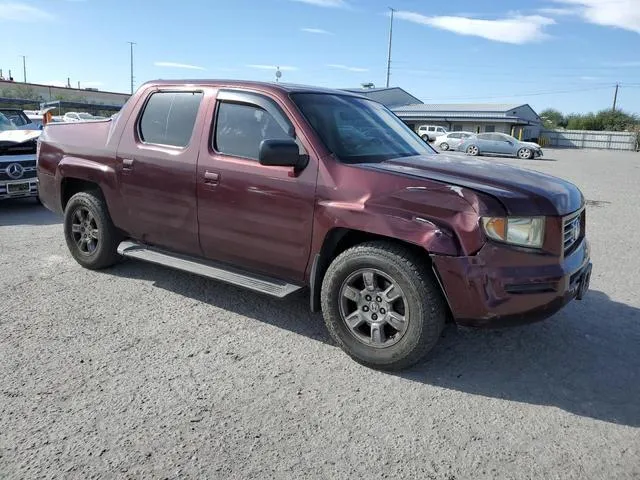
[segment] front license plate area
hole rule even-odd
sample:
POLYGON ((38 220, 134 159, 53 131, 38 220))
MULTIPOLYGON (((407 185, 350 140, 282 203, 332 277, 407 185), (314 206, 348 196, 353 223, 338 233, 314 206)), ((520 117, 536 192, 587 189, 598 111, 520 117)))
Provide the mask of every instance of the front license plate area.
POLYGON ((23 182, 25 183, 19 183, 7 184, 7 193, 9 194, 20 193, 29 192, 30 188, 30 186, 28 182, 23 182))

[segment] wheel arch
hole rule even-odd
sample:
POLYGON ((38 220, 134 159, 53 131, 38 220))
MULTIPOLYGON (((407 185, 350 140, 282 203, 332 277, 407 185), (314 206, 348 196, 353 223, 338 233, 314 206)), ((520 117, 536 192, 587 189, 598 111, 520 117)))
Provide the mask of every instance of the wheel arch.
POLYGON ((427 250, 421 246, 407 241, 375 233, 354 229, 341 227, 337 227, 328 231, 319 252, 314 257, 311 269, 309 281, 310 291, 310 305, 311 311, 315 312, 320 310, 320 296, 321 288, 325 273, 333 260, 343 252, 352 247, 369 241, 382 240, 405 246, 414 251, 418 255, 425 260, 425 265, 431 266, 431 259, 427 250))

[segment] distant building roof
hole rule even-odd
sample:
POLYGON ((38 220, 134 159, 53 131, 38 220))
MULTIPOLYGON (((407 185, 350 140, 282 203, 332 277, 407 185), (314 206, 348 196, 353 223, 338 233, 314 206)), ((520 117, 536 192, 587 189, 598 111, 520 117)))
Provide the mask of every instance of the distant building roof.
POLYGON ((402 119, 410 121, 421 121, 425 120, 440 121, 465 121, 489 120, 493 122, 499 122, 521 124, 536 124, 541 121, 535 111, 527 104, 414 104, 394 107, 390 108, 402 119))
POLYGON ((505 113, 516 109, 525 105, 522 104, 426 104, 421 103, 417 104, 394 107, 394 111, 428 112, 488 112, 505 113))
POLYGON ((383 104, 389 108, 422 103, 419 99, 410 94, 400 87, 392 87, 388 88, 348 88, 343 90, 361 95, 383 104))

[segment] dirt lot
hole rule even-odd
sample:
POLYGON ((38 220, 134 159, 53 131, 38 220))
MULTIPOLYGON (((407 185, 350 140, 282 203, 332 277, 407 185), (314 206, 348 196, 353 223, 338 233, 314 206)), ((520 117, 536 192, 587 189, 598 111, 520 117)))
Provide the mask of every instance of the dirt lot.
POLYGON ((570 179, 580 186, 589 202, 587 220, 594 267, 590 294, 543 323, 513 329, 486 331, 448 329, 427 362, 399 375, 391 375, 362 368, 329 342, 320 316, 309 314, 305 295, 278 301, 190 275, 131 260, 100 274, 81 269, 66 251, 59 219, 31 201, 0 203, 0 478, 125 478, 416 478, 420 479, 543 478, 609 479, 640 478, 640 256, 640 154, 548 150, 544 159, 532 161, 504 160, 570 179))

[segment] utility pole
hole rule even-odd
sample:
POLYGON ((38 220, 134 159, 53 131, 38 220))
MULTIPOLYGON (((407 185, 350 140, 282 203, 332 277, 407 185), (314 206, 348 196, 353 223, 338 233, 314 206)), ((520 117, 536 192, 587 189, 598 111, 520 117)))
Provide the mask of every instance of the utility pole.
POLYGON ((390 18, 389 40, 388 51, 387 73, 386 76, 386 87, 388 88, 389 86, 391 66, 392 41, 393 27, 393 21, 395 9, 389 7, 390 13, 391 11, 390 18))
POLYGON ((613 106, 612 111, 616 111, 617 98, 618 94, 619 84, 617 83, 615 87, 615 91, 614 95, 613 106))
POLYGON ((134 92, 134 65, 133 48, 136 43, 134 42, 129 41, 130 47, 130 70, 131 94, 135 93, 134 92))
POLYGON ((22 55, 21 56, 23 60, 23 75, 24 83, 27 83, 26 66, 26 56, 22 55))

